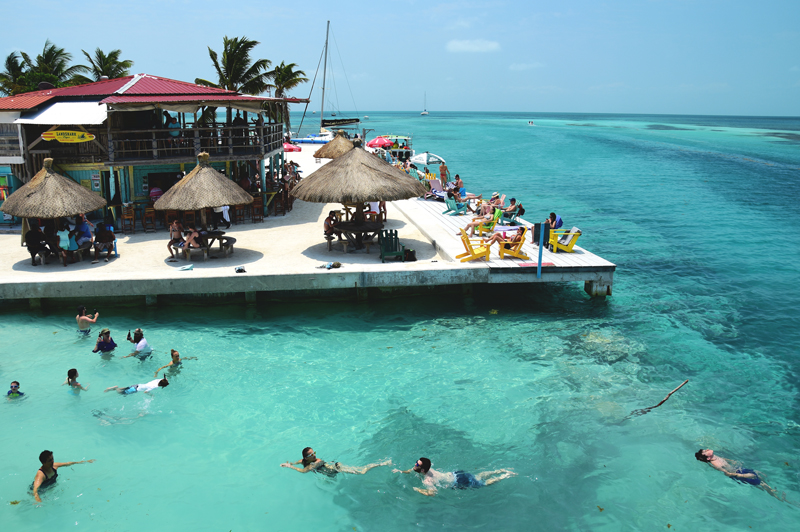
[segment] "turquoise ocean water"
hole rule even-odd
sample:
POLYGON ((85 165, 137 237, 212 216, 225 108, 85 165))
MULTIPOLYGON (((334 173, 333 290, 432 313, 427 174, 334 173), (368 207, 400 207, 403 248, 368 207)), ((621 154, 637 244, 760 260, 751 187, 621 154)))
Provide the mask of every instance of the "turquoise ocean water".
POLYGON ((73 309, 52 309, 39 313, 2 313, 0 324, 0 383, 20 380, 27 399, 0 404, 2 467, 0 471, 0 521, 6 530, 381 530, 657 530, 798 530, 800 509, 751 486, 739 484, 694 459, 696 449, 707 446, 758 471, 789 500, 800 504, 800 407, 798 400, 800 188, 800 119, 683 116, 442 113, 432 114, 367 112, 369 134, 414 134, 414 148, 441 154, 472 192, 502 192, 521 200, 534 221, 554 210, 584 231, 580 244, 617 264, 613 297, 591 301, 578 283, 550 287, 517 297, 415 298, 363 303, 271 304, 249 309, 233 306, 152 309, 100 308, 102 322, 122 344, 127 330, 140 326, 157 352, 149 362, 92 355, 93 340, 76 338, 73 309), (320 458, 360 466, 389 457, 404 470, 425 455, 442 471, 514 468, 518 476, 479 490, 444 490, 430 499, 411 490, 420 480, 382 467, 360 476, 301 475, 278 464, 299 459, 304 446, 313 446, 320 458), (149 396, 102 394, 104 387, 147 382, 167 360, 170 347, 197 358, 169 375, 172 385, 149 396), (57 486, 47 491, 39 508, 27 492, 43 449, 54 451, 57 462, 96 458, 97 462, 61 469, 57 486), (91 389, 76 396, 59 386, 72 366, 91 389), (625 420, 632 410, 656 404, 685 378, 691 381, 662 406, 643 416, 625 420))

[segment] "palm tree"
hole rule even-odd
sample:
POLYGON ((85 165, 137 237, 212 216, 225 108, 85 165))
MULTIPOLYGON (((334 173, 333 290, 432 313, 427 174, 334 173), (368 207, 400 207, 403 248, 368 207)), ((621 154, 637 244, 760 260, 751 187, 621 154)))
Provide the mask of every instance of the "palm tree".
MULTIPOLYGON (((283 98, 288 97, 288 91, 308 81, 305 72, 301 70, 294 70, 297 65, 294 63, 285 64, 285 62, 280 62, 282 63, 274 68, 274 81, 272 86, 275 90, 275 98, 283 98)), ((282 120, 286 126, 286 132, 290 131, 290 114, 287 102, 278 104, 282 120)))
POLYGON ((25 72, 24 65, 20 60, 21 58, 17 52, 12 52, 5 60, 4 64, 5 70, 0 73, 0 94, 7 95, 14 95, 23 92, 23 76, 25 72))
POLYGON ((55 76, 59 84, 69 85, 74 84, 74 78, 80 73, 90 71, 85 65, 69 65, 72 59, 72 54, 68 53, 63 48, 59 48, 48 40, 45 43, 42 53, 32 60, 30 56, 24 52, 21 52, 23 63, 30 73, 43 74, 55 76))
POLYGON ((130 75, 129 69, 133 66, 133 61, 127 60, 120 60, 121 50, 117 49, 105 54, 99 47, 95 49, 94 57, 84 50, 81 51, 90 63, 86 70, 91 74, 91 78, 81 75, 77 75, 73 78, 80 83, 88 83, 96 81, 100 81, 102 76, 113 79, 130 75))
MULTIPOLYGON (((223 39, 223 49, 221 61, 215 51, 208 47, 209 55, 217 74, 218 79, 216 83, 200 78, 195 79, 196 84, 224 89, 250 95, 259 95, 269 88, 269 82, 274 74, 269 70, 272 62, 264 58, 253 62, 250 56, 251 50, 260 43, 254 40, 250 40, 246 37, 238 37, 229 39, 226 35, 223 39)), ((231 108, 227 108, 227 122, 230 126, 232 119, 231 108)))

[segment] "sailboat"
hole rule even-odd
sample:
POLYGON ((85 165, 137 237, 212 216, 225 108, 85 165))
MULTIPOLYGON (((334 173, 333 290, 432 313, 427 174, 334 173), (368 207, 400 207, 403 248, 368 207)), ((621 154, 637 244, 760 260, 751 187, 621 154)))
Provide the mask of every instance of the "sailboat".
POLYGON ((426 93, 425 91, 424 100, 424 107, 422 113, 421 111, 421 116, 425 116, 429 115, 429 114, 426 109, 426 93))

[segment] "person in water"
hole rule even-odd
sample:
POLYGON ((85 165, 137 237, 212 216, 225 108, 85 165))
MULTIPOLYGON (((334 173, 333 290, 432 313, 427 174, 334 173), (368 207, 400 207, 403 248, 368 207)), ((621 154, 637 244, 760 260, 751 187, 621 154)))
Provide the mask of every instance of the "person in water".
POLYGON ((101 331, 96 343, 95 347, 92 352, 96 353, 99 352, 103 353, 107 353, 114 350, 117 346, 112 337, 108 328, 103 328, 101 331))
POLYGON ((73 369, 68 370, 67 380, 61 385, 69 385, 71 390, 75 393, 79 393, 81 390, 88 391, 89 385, 88 383, 86 387, 83 387, 77 380, 79 375, 77 369, 73 368, 73 369))
POLYGON ((145 338, 142 329, 139 328, 135 329, 133 337, 132 338, 129 330, 127 340, 135 345, 135 351, 132 353, 121 358, 127 358, 133 356, 135 356, 141 360, 145 360, 152 353, 152 349, 145 338))
POLYGON ((160 387, 167 387, 169 383, 166 378, 158 379, 158 378, 147 383, 127 386, 113 386, 104 390, 104 393, 115 389, 120 394, 127 395, 140 392, 148 393, 160 387))
POLYGON ((37 472, 32 487, 34 497, 37 503, 42 503, 38 491, 52 485, 56 482, 58 475, 57 469, 61 467, 84 463, 94 463, 94 459, 73 462, 59 463, 54 462, 53 452, 46 450, 38 455, 42 466, 37 472))
POLYGON ((94 315, 86 313, 86 307, 82 305, 77 308, 78 315, 76 316, 76 320, 78 327, 78 332, 87 336, 88 336, 91 330, 91 325, 95 323, 99 317, 99 312, 95 312, 94 315))
POLYGON ((183 361, 188 360, 196 360, 198 357, 184 357, 182 358, 177 350, 171 349, 171 362, 166 365, 161 367, 154 373, 154 377, 157 377, 159 372, 163 369, 172 367, 173 368, 179 367, 183 361))
POLYGON ((393 469, 394 473, 418 473, 423 475, 423 483, 426 487, 425 489, 414 487, 415 491, 427 496, 435 496, 439 487, 457 489, 477 488, 490 485, 504 479, 517 475, 513 471, 504 469, 482 472, 475 475, 460 470, 452 472, 442 472, 434 470, 429 459, 424 457, 419 459, 411 469, 404 471, 393 469))
POLYGON ((315 452, 311 447, 307 447, 302 450, 303 459, 293 462, 287 462, 280 465, 284 467, 290 468, 302 473, 315 472, 325 474, 326 476, 333 477, 338 473, 363 474, 376 467, 387 465, 391 465, 391 460, 386 460, 382 462, 371 464, 361 467, 346 466, 338 462, 326 462, 316 457, 315 452), (303 468, 295 467, 296 464, 302 464, 303 468))
POLYGON ((20 385, 18 381, 12 381, 10 385, 10 389, 7 393, 7 398, 10 399, 14 398, 23 397, 25 394, 19 390, 20 385))
POLYGON ((722 472, 727 476, 739 482, 757 486, 779 500, 786 502, 785 495, 780 497, 776 489, 770 486, 760 478, 760 474, 756 470, 732 466, 728 460, 715 454, 712 449, 701 449, 695 453, 695 458, 699 461, 707 463, 717 470, 722 472))

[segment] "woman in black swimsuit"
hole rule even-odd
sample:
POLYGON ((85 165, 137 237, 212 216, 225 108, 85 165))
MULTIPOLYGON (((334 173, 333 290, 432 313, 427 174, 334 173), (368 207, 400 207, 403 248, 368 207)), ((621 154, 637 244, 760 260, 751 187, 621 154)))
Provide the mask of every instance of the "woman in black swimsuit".
POLYGON ((39 489, 45 488, 55 483, 57 479, 58 475, 57 469, 63 466, 69 466, 82 463, 91 463, 95 461, 94 459, 86 460, 77 462, 55 463, 53 453, 48 450, 41 452, 39 458, 42 466, 37 472, 32 487, 34 497, 37 503, 42 503, 41 499, 38 493, 39 489))
POLYGON ((377 467, 387 465, 391 465, 391 460, 387 460, 382 462, 371 464, 361 467, 355 467, 343 465, 338 462, 332 462, 328 463, 316 457, 314 450, 309 447, 305 447, 302 452, 303 459, 293 462, 288 462, 281 464, 281 467, 287 467, 302 473, 315 472, 321 473, 327 476, 332 477, 339 473, 364 474, 371 469, 377 467), (303 469, 293 466, 296 464, 303 464, 303 469))

